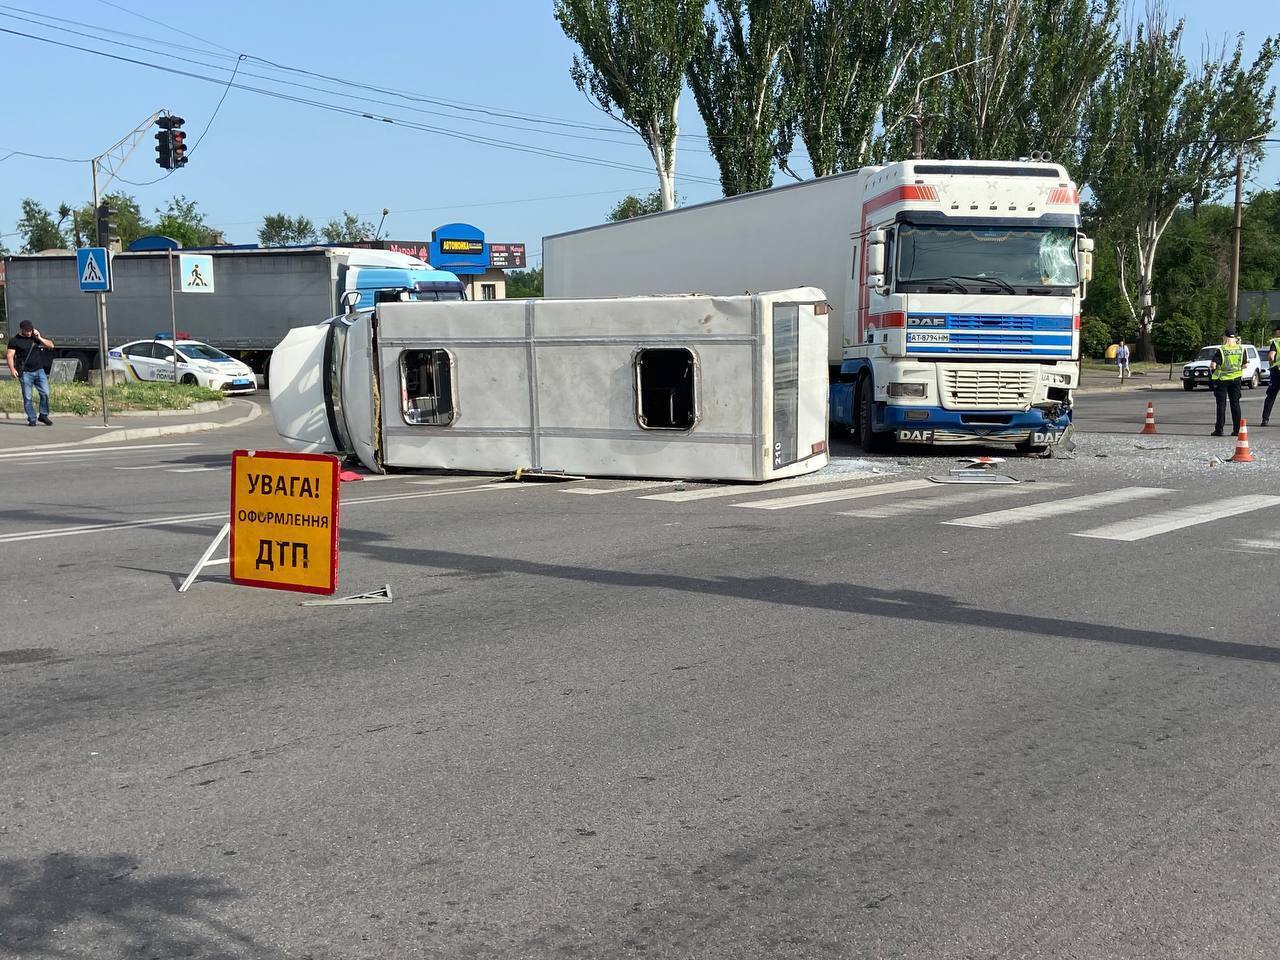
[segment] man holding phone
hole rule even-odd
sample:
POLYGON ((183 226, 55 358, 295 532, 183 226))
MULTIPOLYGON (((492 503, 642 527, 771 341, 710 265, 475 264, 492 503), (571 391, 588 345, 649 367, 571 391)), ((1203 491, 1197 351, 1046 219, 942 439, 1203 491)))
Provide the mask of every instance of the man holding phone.
POLYGON ((53 341, 42 336, 29 320, 23 320, 19 325, 19 333, 8 341, 6 359, 10 374, 20 381, 22 398, 29 426, 35 426, 37 422, 51 426, 49 396, 49 386, 43 350, 55 347, 53 341), (33 387, 39 395, 40 411, 38 417, 31 398, 33 387))

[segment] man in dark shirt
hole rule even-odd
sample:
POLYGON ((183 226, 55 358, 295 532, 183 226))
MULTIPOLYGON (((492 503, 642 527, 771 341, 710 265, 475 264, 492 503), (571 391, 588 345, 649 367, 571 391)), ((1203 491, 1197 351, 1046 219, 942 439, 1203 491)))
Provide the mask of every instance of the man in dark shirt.
POLYGON ((50 339, 43 337, 30 321, 24 320, 19 325, 19 333, 10 339, 7 346, 6 360, 10 374, 20 381, 25 412, 30 426, 35 426, 38 422, 51 426, 48 379, 44 366, 45 361, 41 347, 53 349, 54 343, 50 339), (33 387, 39 395, 40 412, 38 418, 32 400, 33 387))

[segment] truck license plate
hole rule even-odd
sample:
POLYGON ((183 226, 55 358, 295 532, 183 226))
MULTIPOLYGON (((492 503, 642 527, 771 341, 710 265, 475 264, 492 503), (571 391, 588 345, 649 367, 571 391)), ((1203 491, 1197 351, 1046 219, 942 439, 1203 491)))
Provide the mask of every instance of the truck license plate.
POLYGON ((949 343, 949 334, 938 332, 907 332, 907 343, 940 344, 945 344, 949 343))
POLYGON ((901 442, 933 443, 934 438, 934 431, 931 429, 898 429, 896 432, 896 439, 901 442))

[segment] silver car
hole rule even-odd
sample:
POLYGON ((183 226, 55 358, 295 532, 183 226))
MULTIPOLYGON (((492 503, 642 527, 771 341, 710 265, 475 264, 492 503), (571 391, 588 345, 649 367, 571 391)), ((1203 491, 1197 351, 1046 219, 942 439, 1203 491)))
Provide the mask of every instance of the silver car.
MULTIPOLYGON (((1190 391, 1201 385, 1212 388, 1212 382, 1209 366, 1217 351, 1221 349, 1221 345, 1203 347, 1194 360, 1184 364, 1181 377, 1184 390, 1190 391)), ((1242 376, 1242 385, 1252 389, 1269 380, 1269 370, 1264 357, 1260 356, 1257 347, 1251 344, 1244 344, 1245 360, 1242 376)))

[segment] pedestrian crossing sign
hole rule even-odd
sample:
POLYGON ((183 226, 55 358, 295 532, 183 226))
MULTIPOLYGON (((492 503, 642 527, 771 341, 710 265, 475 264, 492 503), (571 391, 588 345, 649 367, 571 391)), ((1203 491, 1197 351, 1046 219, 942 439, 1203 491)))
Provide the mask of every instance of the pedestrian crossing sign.
POLYGON ((110 259, 106 247, 77 248, 77 275, 81 292, 111 292, 110 259))

